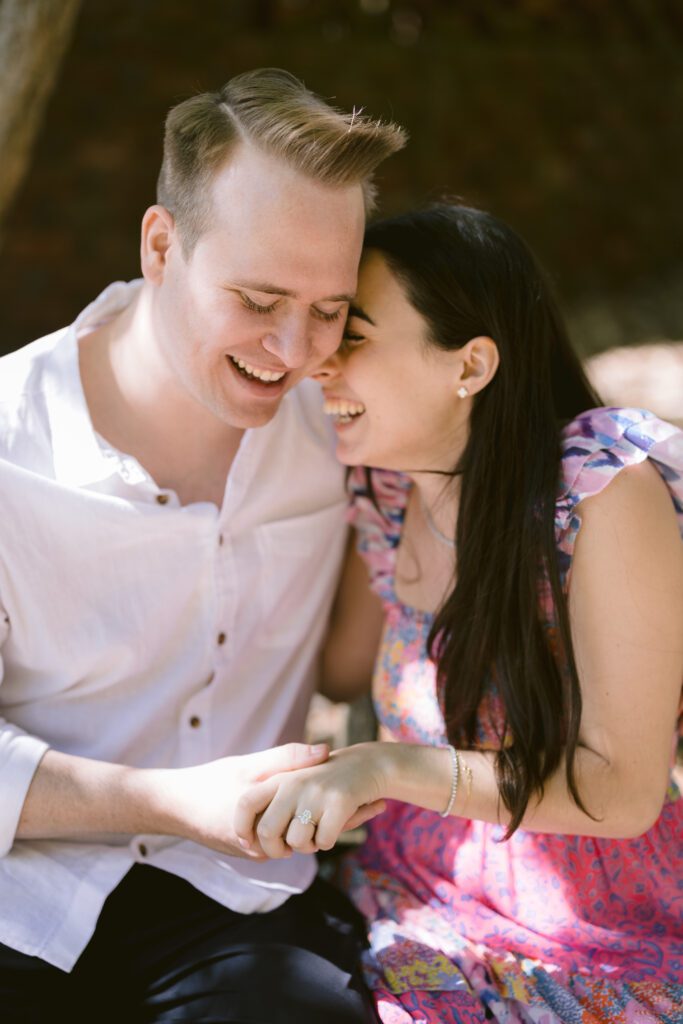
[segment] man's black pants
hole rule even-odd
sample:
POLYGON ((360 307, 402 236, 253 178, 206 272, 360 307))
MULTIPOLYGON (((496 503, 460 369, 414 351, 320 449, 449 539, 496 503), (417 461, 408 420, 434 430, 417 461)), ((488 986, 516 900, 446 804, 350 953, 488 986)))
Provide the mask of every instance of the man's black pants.
POLYGON ((222 907, 179 878, 148 866, 135 865, 106 901, 93 938, 70 974, 0 944, 0 1019, 3 1024, 36 1024, 59 1019, 74 1024, 159 1024, 172 1021, 211 1024, 362 1024, 377 1020, 359 974, 358 959, 364 943, 362 922, 345 897, 320 879, 304 894, 289 898, 281 908, 265 914, 240 915, 222 907))

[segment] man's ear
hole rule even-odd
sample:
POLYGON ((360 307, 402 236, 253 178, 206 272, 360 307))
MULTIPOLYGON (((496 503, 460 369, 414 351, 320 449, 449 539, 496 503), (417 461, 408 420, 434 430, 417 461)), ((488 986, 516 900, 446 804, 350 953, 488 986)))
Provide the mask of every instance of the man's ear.
POLYGON ((148 208, 143 216, 141 228, 141 247, 140 251, 141 267, 144 278, 149 282, 156 285, 160 284, 163 278, 167 262, 168 252, 172 244, 177 244, 178 240, 173 216, 164 206, 157 204, 148 208))
POLYGON ((488 336, 476 336, 459 350, 461 372, 454 382, 454 390, 458 392, 465 387, 468 396, 472 396, 485 388, 495 376, 500 362, 498 348, 495 342, 488 336))

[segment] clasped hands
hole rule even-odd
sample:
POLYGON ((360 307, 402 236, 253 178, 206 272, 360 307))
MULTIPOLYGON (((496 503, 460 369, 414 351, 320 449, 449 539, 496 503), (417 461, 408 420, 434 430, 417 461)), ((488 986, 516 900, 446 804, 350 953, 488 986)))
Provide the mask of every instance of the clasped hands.
POLYGON ((388 745, 370 742, 333 751, 323 763, 274 775, 252 786, 241 795, 235 807, 234 827, 240 846, 247 855, 278 859, 289 857, 294 852, 309 853, 333 848, 342 832, 358 827, 383 811, 385 807, 387 761, 380 750, 388 745))
POLYGON ((359 826, 383 810, 390 770, 387 756, 382 751, 399 745, 370 742, 330 752, 327 746, 292 743, 251 754, 234 756, 180 769, 142 771, 142 784, 155 811, 153 830, 146 821, 143 829, 187 839, 229 855, 259 860, 289 857, 294 851, 307 852, 332 848, 341 832, 359 826), (311 813, 308 825, 295 818, 300 814, 306 821, 305 809, 311 813))

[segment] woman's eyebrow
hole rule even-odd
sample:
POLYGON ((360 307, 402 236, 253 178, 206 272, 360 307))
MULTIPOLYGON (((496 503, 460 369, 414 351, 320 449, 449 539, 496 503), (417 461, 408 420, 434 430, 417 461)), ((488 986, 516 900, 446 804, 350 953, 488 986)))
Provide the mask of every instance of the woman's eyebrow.
POLYGON ((349 307, 348 316, 358 318, 367 322, 374 327, 375 323, 369 315, 359 306, 352 301, 349 307))

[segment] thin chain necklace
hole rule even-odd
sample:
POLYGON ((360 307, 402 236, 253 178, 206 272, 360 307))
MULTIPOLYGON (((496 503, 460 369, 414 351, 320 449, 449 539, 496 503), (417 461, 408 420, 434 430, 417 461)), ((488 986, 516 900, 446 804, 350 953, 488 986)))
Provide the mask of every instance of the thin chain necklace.
POLYGON ((431 533, 439 542, 453 550, 455 547, 455 540, 442 532, 436 524, 430 511, 421 494, 418 493, 420 506, 427 525, 431 533))

